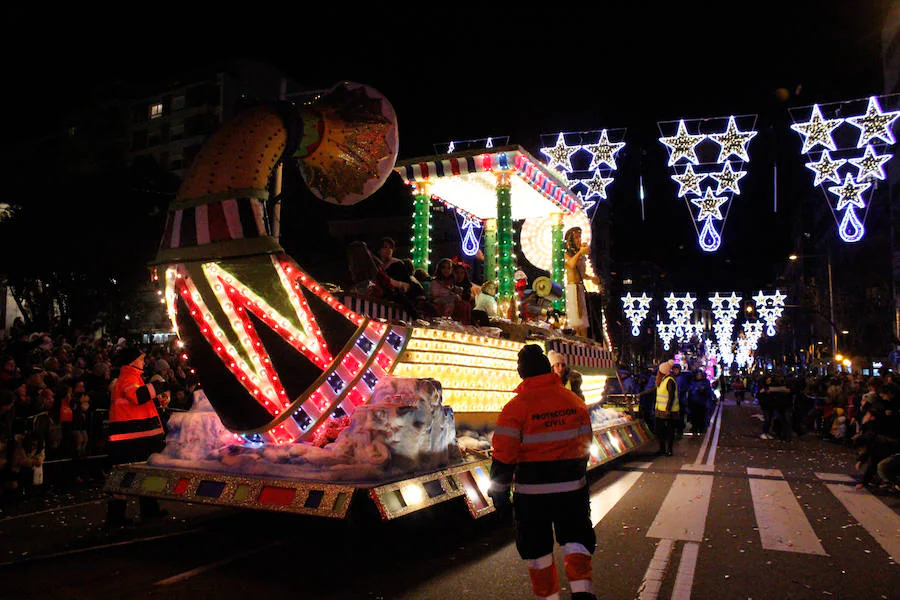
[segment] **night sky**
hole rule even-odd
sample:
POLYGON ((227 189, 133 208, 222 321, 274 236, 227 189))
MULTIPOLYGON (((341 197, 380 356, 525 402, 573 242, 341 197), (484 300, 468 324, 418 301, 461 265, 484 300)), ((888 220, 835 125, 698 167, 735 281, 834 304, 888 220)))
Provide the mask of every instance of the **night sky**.
POLYGON ((582 3, 437 4, 337 6, 333 9, 298 7, 256 15, 210 12, 172 13, 138 24, 134 10, 129 16, 55 12, 52 16, 30 6, 5 8, 8 28, 29 32, 27 45, 8 35, 0 47, 7 59, 4 105, 9 131, 22 116, 50 111, 105 77, 155 77, 170 70, 229 56, 245 56, 273 62, 300 83, 322 89, 344 79, 374 86, 390 100, 398 117, 401 159, 434 154, 437 143, 505 136, 539 158, 542 134, 625 128, 627 147, 619 154, 617 179, 608 189, 615 261, 653 260, 669 271, 674 291, 690 291, 693 286, 749 291, 770 281, 774 263, 783 260, 791 248, 790 224, 804 195, 817 194, 799 156, 801 137, 789 130, 788 107, 858 99, 883 92, 880 54, 883 2, 879 0, 766 1, 711 3, 604 2, 587 9, 582 3), (685 202, 676 196, 677 184, 670 179, 657 122, 721 117, 756 114, 758 135, 749 146, 751 163, 725 223, 721 248, 711 255, 700 250, 685 202), (779 212, 773 212, 773 166, 778 165, 779 212), (647 192, 643 220, 637 191, 640 176, 647 192), (711 13, 692 7, 704 4, 717 7, 711 13), (775 94, 781 88, 791 93, 786 100, 775 94))

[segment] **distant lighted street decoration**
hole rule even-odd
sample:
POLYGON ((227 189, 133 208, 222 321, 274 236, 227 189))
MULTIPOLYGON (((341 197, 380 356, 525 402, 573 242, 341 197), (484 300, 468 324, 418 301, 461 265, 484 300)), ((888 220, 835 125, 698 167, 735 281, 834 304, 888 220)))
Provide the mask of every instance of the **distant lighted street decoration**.
POLYGON ((674 328, 675 337, 680 340, 689 339, 696 330, 691 327, 690 319, 693 313, 693 308, 696 298, 687 293, 683 296, 676 296, 674 293, 670 292, 669 296, 665 297, 666 309, 670 320, 674 328))
POLYGON ((460 235, 462 253, 467 257, 471 257, 475 256, 480 248, 481 234, 484 228, 483 221, 476 216, 461 210, 457 208, 456 213, 457 225, 460 235))
POLYGON ((733 341, 734 324, 739 315, 742 297, 733 292, 725 296, 716 291, 709 299, 712 312, 715 321, 713 325, 713 332, 718 344, 723 360, 727 358, 726 365, 730 365, 733 360, 733 355, 732 351, 733 341))
POLYGON ((615 157, 627 145, 624 141, 625 129, 605 129, 598 131, 559 133, 554 136, 542 136, 543 143, 554 143, 539 149, 547 158, 547 166, 564 173, 567 184, 574 194, 582 199, 583 208, 592 219, 598 199, 608 199, 607 187, 613 183, 618 166, 615 157), (570 145, 566 140, 573 141, 578 140, 577 144, 570 145))
POLYGON ((679 184, 678 197, 683 198, 691 216, 701 249, 711 253, 720 247, 721 237, 732 199, 741 193, 739 180, 748 173, 742 168, 750 161, 748 145, 758 132, 754 130, 756 115, 697 119, 687 121, 682 119, 677 122, 659 122, 660 142, 667 147, 669 154, 668 164, 674 181, 679 184), (737 120, 750 129, 742 130, 737 120))
POLYGON ((658 322, 657 327, 657 331, 660 338, 663 343, 663 349, 667 351, 670 349, 671 342, 675 337, 675 325, 671 323, 658 322))
POLYGON ((894 155, 886 151, 897 142, 893 130, 900 113, 900 93, 848 101, 789 109, 793 123, 790 127, 802 137, 801 154, 807 155, 810 160, 805 166, 813 173, 813 185, 822 189, 838 228, 838 235, 847 243, 859 242, 864 236, 866 218, 879 180, 886 180, 885 165, 894 155))
POLYGON ((651 300, 644 292, 640 297, 633 297, 629 291, 622 299, 624 314, 631 324, 631 335, 636 337, 640 335, 640 328, 648 313, 651 300))
POLYGON ((775 325, 783 313, 786 296, 777 290, 772 294, 764 294, 761 290, 753 297, 759 317, 766 325, 766 335, 770 337, 776 334, 775 325))

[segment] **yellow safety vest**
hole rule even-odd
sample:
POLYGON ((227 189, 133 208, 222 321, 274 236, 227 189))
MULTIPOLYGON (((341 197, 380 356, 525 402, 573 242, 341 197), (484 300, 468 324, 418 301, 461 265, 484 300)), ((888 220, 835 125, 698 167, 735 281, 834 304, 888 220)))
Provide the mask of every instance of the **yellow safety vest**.
POLYGON ((676 412, 680 411, 677 382, 671 375, 666 375, 656 390, 656 401, 655 410, 665 412, 676 412), (675 384, 675 397, 670 411, 668 408, 669 398, 669 394, 667 390, 667 384, 668 380, 672 380, 675 384))

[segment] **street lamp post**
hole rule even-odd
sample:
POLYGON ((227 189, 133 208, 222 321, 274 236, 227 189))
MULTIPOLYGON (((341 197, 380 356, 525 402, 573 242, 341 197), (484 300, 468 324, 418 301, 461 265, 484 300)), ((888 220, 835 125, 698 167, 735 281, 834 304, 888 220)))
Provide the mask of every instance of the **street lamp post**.
POLYGON ((828 295, 829 299, 829 317, 832 334, 832 353, 837 355, 838 349, 838 330, 835 322, 832 275, 832 264, 830 251, 824 254, 803 255, 793 254, 789 255, 789 260, 794 261, 801 260, 805 258, 826 258, 828 295))

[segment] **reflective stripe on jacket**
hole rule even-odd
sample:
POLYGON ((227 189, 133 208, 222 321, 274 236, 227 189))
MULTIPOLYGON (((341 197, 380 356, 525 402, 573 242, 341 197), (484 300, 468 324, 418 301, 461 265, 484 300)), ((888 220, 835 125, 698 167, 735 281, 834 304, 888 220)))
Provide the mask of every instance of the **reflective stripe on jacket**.
POLYGON ((677 381, 671 375, 667 375, 662 380, 656 391, 656 403, 655 410, 667 413, 680 412, 677 381), (667 387, 670 380, 675 387, 674 393, 671 398, 667 387))
POLYGON ((548 494, 576 490, 586 485, 586 471, 592 437, 590 416, 584 402, 575 394, 564 387, 556 374, 548 373, 524 379, 516 389, 516 396, 502 408, 493 437, 492 489, 497 491, 508 490, 514 479, 516 494, 548 494))
POLYGON ((153 401, 156 395, 152 385, 148 385, 143 382, 141 369, 127 365, 122 367, 111 396, 111 403, 109 417, 109 441, 113 442, 140 439, 165 434, 157 409, 153 401), (142 402, 138 396, 138 390, 146 386, 150 393, 146 396, 150 400, 142 402))

